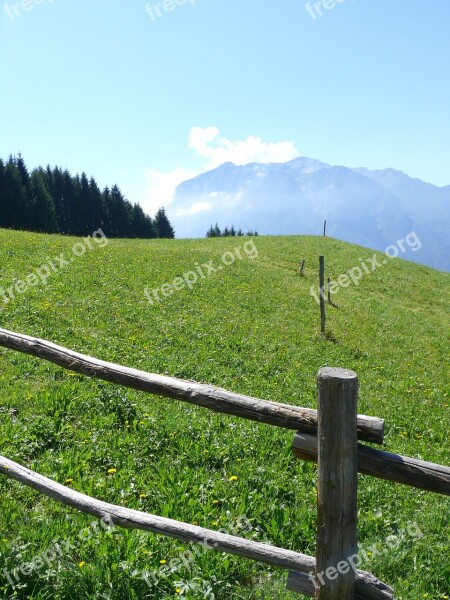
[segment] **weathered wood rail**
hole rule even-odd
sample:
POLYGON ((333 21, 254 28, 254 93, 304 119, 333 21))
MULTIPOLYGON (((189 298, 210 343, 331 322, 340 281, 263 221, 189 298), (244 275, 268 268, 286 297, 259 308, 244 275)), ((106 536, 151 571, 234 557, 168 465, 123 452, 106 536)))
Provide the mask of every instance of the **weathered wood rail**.
POLYGON ((28 469, 0 455, 0 472, 66 505, 124 528, 140 529, 167 536, 186 542, 207 544, 211 549, 248 558, 289 570, 287 588, 320 600, 393 600, 393 589, 369 573, 340 566, 349 564, 349 559, 357 554, 356 527, 356 499, 357 471, 392 481, 435 492, 450 495, 450 468, 373 449, 357 443, 357 439, 379 443, 383 442, 384 420, 357 414, 357 375, 351 371, 331 368, 320 369, 318 378, 319 410, 296 407, 236 394, 210 386, 144 372, 93 358, 43 340, 0 329, 0 346, 41 358, 73 371, 135 389, 199 405, 217 412, 233 415, 284 428, 297 430, 293 445, 293 453, 300 458, 318 462, 318 525, 316 558, 299 553, 107 503, 77 492, 28 469))
MULTIPOLYGON (((228 414, 283 428, 317 434, 317 410, 299 407, 269 401, 233 393, 222 389, 207 385, 149 373, 96 359, 41 339, 15 333, 0 328, 0 346, 41 358, 72 371, 131 388, 161 396, 175 399, 198 405, 217 412, 228 414)), ((358 439, 383 444, 384 430, 384 420, 364 415, 358 415, 358 439)))
MULTIPOLYGON (((450 496, 450 467, 382 451, 358 444, 358 471, 364 474, 389 481, 399 483, 420 489, 450 496)), ((292 449, 296 456, 308 461, 317 462, 318 458, 318 448, 317 437, 307 434, 298 433, 294 437, 292 449)))
MULTIPOLYGON (((30 470, 0 455, 0 473, 31 487, 43 494, 78 510, 123 528, 143 530, 173 538, 188 543, 197 543, 216 551, 232 554, 251 559, 284 569, 293 569, 305 575, 308 580, 306 595, 314 596, 314 586, 308 575, 315 570, 315 559, 307 555, 211 530, 193 525, 104 502, 78 492, 30 470)), ((358 571, 356 575, 356 588, 361 598, 369 600, 380 600, 392 598, 391 589, 369 573, 358 571)))

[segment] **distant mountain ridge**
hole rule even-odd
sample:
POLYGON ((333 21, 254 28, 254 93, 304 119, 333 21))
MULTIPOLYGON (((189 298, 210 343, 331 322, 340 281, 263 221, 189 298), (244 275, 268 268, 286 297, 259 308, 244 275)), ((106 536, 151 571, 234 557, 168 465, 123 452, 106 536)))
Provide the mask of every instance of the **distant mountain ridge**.
POLYGON ((304 156, 285 163, 252 163, 238 167, 229 161, 213 170, 181 183, 176 190, 173 203, 167 210, 178 237, 203 237, 210 225, 216 222, 223 227, 233 225, 244 230, 256 229, 261 235, 320 234, 326 218, 328 235, 382 251, 414 230, 422 245, 419 251, 407 254, 404 258, 450 272, 449 218, 450 186, 438 187, 393 169, 375 170, 334 166, 304 156))

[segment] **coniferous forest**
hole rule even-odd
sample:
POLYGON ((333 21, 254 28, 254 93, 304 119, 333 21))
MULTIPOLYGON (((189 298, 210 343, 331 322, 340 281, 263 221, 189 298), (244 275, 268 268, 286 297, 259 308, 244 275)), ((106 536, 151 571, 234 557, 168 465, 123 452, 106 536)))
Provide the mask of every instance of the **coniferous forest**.
POLYGON ((244 232, 239 228, 237 231, 232 225, 230 229, 226 226, 223 231, 220 228, 216 222, 215 226, 211 225, 209 229, 206 234, 206 238, 215 237, 229 237, 254 236, 258 236, 258 232, 253 230, 247 231, 244 235, 244 232))
POLYGON ((21 155, 17 157, 10 156, 6 162, 0 158, 0 228, 4 228, 78 236, 90 235, 94 231, 101 228, 107 237, 136 238, 175 238, 174 231, 163 207, 159 209, 154 218, 147 215, 139 205, 130 203, 123 195, 117 185, 101 190, 93 177, 88 178, 85 173, 73 176, 69 172, 58 167, 37 168, 29 172, 21 155))

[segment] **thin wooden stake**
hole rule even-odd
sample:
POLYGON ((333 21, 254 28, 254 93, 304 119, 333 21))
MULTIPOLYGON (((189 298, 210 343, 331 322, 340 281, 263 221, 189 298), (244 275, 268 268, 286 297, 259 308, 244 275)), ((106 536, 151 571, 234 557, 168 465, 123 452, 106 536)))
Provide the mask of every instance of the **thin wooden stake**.
POLYGON ((299 272, 300 276, 303 276, 303 272, 305 264, 305 259, 303 259, 301 263, 299 272))
POLYGON ((323 235, 325 238, 326 234, 326 225, 327 221, 325 219, 324 224, 323 231, 323 235))
POLYGON ((324 299, 325 295, 324 272, 324 256, 319 256, 319 296, 321 320, 321 333, 324 334, 325 332, 326 317, 325 310, 325 304, 324 299))
POLYGON ((319 403, 318 408, 318 525, 316 559, 316 600, 354 600, 355 572, 350 567, 349 563, 357 554, 356 526, 357 516, 357 432, 356 425, 358 376, 352 371, 328 367, 320 369, 318 376, 319 403))

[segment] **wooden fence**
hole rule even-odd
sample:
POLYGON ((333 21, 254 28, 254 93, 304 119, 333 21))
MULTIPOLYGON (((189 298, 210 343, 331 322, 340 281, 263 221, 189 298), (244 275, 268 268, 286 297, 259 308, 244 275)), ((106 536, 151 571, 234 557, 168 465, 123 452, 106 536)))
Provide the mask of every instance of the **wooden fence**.
POLYGON ((41 358, 73 371, 128 387, 195 404, 215 411, 297 431, 293 445, 294 456, 318 462, 318 526, 316 558, 307 555, 115 505, 84 495, 0 456, 0 472, 64 504, 124 528, 144 530, 189 542, 207 544, 215 550, 259 561, 289 571, 287 588, 321 600, 393 600, 393 589, 369 573, 348 567, 350 557, 357 556, 356 523, 357 472, 450 496, 450 468, 376 450, 358 443, 358 439, 381 444, 383 440, 384 420, 356 414, 358 378, 352 371, 332 368, 320 369, 318 377, 318 411, 268 401, 232 393, 215 387, 153 374, 98 360, 43 340, 0 329, 0 346, 41 358))

